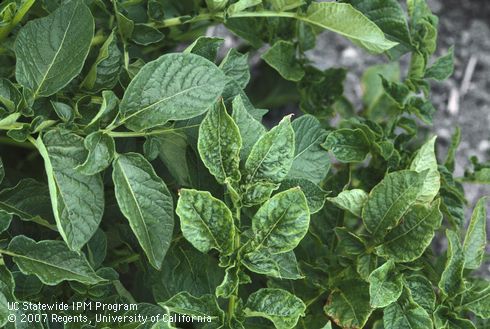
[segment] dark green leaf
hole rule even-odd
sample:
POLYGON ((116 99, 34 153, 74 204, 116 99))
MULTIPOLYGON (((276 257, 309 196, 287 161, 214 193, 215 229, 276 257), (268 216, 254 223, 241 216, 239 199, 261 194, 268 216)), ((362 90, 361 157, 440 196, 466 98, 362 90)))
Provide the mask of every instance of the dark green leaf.
POLYGON ((87 136, 84 141, 84 145, 88 152, 85 162, 75 168, 80 172, 85 175, 94 175, 104 170, 109 167, 114 157, 115 149, 115 144, 113 138, 106 134, 99 131, 100 132, 95 132, 87 136))
POLYGON ((358 162, 363 162, 370 150, 370 143, 361 129, 349 129, 345 128, 343 129, 339 129, 329 133, 325 141, 322 145, 325 149, 330 150, 336 158, 338 160, 345 163, 358 162))
POLYGON ((16 79, 24 86, 32 90, 34 97, 52 95, 68 84, 72 79, 80 73, 89 50, 94 31, 94 21, 90 11, 84 2, 73 1, 61 6, 51 14, 45 17, 28 22, 20 31, 15 44, 15 51, 17 60, 16 69, 16 79))
POLYGON ((164 182, 155 172, 153 168, 141 154, 128 153, 117 156, 113 164, 113 178, 115 193, 119 207, 129 223, 141 246, 145 252, 151 264, 156 268, 160 268, 171 241, 174 223, 173 214, 173 200, 164 182))

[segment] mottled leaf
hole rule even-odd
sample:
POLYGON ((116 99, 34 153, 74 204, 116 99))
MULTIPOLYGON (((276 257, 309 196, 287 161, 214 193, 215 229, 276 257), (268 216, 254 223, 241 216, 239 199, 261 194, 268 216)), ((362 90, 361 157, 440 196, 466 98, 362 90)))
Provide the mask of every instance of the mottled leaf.
POLYGON ((250 295, 245 306, 244 312, 247 317, 262 317, 272 321, 276 329, 291 329, 295 327, 300 317, 304 316, 306 306, 301 299, 290 293, 285 290, 272 288, 264 288, 255 292, 250 295))
POLYGON ((340 208, 348 211, 357 217, 361 217, 361 213, 362 209, 368 198, 368 194, 364 190, 358 189, 354 189, 350 190, 345 190, 340 193, 335 197, 330 197, 326 199, 331 202, 340 208))
POLYGON ((84 145, 88 152, 86 160, 80 165, 75 168, 84 175, 94 175, 106 169, 111 163, 114 157, 115 147, 114 139, 110 136, 102 132, 98 131, 90 134, 84 140, 84 145))
POLYGON ((441 184, 437 161, 435 154, 435 145, 436 137, 433 137, 420 148, 416 154, 411 164, 410 169, 419 173, 428 170, 421 192, 417 198, 417 201, 423 203, 430 203, 438 193, 441 184))
POLYGON ((346 163, 357 162, 363 162, 370 150, 370 144, 364 133, 361 129, 352 129, 342 128, 329 133, 325 141, 322 145, 325 149, 330 150, 338 161, 346 163))
POLYGON ((394 262, 390 260, 371 273, 369 277, 370 289, 369 287, 370 295, 370 305, 374 308, 383 308, 396 301, 400 297, 403 288, 402 275, 396 272, 395 268, 396 266, 394 262))
POLYGON ((301 80, 305 74, 305 72, 300 62, 296 57, 296 48, 292 42, 281 40, 279 40, 261 56, 263 60, 277 71, 284 79, 297 82, 301 80))
POLYGON ((464 288, 463 275, 464 266, 465 262, 463 249, 457 233, 450 230, 446 230, 446 234, 448 241, 447 259, 446 264, 438 285, 443 293, 448 296, 454 296, 464 288))
POLYGON ((484 197, 479 200, 474 209, 466 234, 463 246, 465 262, 465 268, 470 269, 476 269, 480 267, 485 253, 485 248, 487 244, 486 223, 488 219, 486 209, 487 198, 484 197))
POLYGON ((233 250, 235 230, 232 214, 226 205, 221 201, 213 197, 209 192, 205 192, 194 190, 182 189, 179 193, 180 195, 176 210, 176 212, 180 218, 182 232, 184 236, 195 248, 206 254, 211 249, 215 249, 226 255, 230 254, 233 250))

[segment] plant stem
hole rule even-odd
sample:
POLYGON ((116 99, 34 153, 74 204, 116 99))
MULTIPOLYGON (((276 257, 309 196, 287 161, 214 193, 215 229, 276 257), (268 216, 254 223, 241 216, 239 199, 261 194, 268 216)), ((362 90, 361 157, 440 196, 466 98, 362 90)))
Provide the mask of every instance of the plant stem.
POLYGON ((114 138, 120 138, 141 137, 166 134, 167 133, 171 133, 176 131, 198 127, 200 125, 192 125, 190 126, 181 127, 175 128, 171 128, 161 129, 145 132, 120 132, 108 130, 104 130, 105 133, 114 138))
POLYGON ((24 148, 29 149, 36 149, 32 144, 24 142, 18 142, 8 137, 4 136, 0 136, 0 144, 9 145, 11 146, 24 148))

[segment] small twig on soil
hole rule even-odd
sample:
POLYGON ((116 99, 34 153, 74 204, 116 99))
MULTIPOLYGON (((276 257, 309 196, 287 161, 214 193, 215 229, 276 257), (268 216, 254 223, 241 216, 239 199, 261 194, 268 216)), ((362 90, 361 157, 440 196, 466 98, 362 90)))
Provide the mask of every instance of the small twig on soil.
POLYGON ((460 93, 457 88, 453 87, 450 91, 450 94, 447 107, 449 114, 453 116, 458 114, 460 105, 460 93))
POLYGON ((464 96, 468 91, 470 87, 471 80, 475 70, 478 60, 479 59, 475 56, 471 56, 466 67, 462 83, 461 82, 460 92, 461 96, 464 96))

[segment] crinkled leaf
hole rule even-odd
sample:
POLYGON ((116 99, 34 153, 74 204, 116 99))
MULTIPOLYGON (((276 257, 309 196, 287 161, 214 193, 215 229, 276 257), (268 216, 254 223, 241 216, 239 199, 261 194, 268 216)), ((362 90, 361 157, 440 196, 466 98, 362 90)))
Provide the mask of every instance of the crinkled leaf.
POLYGON ((240 153, 240 157, 245 160, 249 155, 252 148, 257 141, 261 136, 265 134, 266 130, 264 126, 258 121, 248 112, 246 108, 243 100, 239 94, 233 101, 233 111, 232 115, 233 119, 237 126, 238 126, 242 141, 242 147, 240 153))
POLYGON ((34 96, 48 96, 55 93, 65 86, 76 76, 80 73, 89 51, 94 31, 94 21, 90 11, 83 1, 73 1, 61 6, 51 14, 45 17, 30 21, 20 30, 15 43, 15 50, 17 62, 16 67, 16 78, 19 83, 33 91, 34 96))
POLYGON ((349 4, 330 2, 324 2, 318 3, 314 2, 308 8, 307 15, 302 19, 306 22, 318 27, 324 28, 340 34, 348 38, 354 43, 374 53, 381 53, 395 46, 397 43, 390 41, 386 39, 383 32, 374 22, 370 20, 359 11, 349 4))
POLYGON ((111 163, 114 157, 115 147, 114 139, 110 136, 102 132, 98 131, 90 134, 84 140, 84 145, 88 152, 85 162, 75 168, 84 175, 94 175, 106 169, 111 163))
POLYGON ((263 181, 274 183, 279 183, 285 178, 291 167, 294 155, 294 147, 295 139, 289 116, 281 120, 279 124, 261 137, 255 144, 252 149, 249 156, 246 161, 244 169, 245 171, 244 178, 247 183, 251 183, 263 181))
POLYGON ((324 308, 326 313, 335 323, 341 327, 354 328, 362 328, 367 321, 373 310, 369 304, 369 286, 366 282, 358 280, 345 280, 329 294, 328 300, 324 308))
POLYGON ((35 274, 44 284, 51 285, 56 285, 65 280, 81 282, 87 284, 96 284, 105 280, 96 275, 84 256, 76 252, 69 250, 63 242, 59 241, 46 240, 37 242, 20 234, 12 239, 8 247, 9 255, 12 256, 17 265, 24 274, 35 274))
POLYGON ((401 223, 392 230, 385 236, 383 244, 376 248, 376 253, 381 256, 391 259, 396 262, 408 262, 413 261, 420 257, 430 244, 435 234, 435 230, 440 227, 442 219, 442 214, 439 209, 440 201, 438 198, 429 208, 421 205, 414 205, 402 218, 401 223))
POLYGON ((347 2, 353 5, 357 9, 364 14, 380 28, 390 40, 397 42, 408 48, 411 47, 411 39, 405 14, 400 3, 396 0, 348 0, 347 2))
POLYGON ((85 160, 86 154, 82 138, 73 133, 57 130, 52 130, 37 139, 36 145, 44 160, 46 173, 48 178, 49 192, 54 215, 58 230, 71 250, 80 250, 86 242, 90 239, 97 229, 101 220, 104 210, 104 193, 102 180, 99 175, 86 176, 78 172, 74 168, 85 160))
POLYGON ((439 57, 425 72, 424 78, 428 79, 432 79, 436 80, 441 81, 448 79, 453 73, 454 67, 454 47, 451 47, 446 55, 439 57))
POLYGON ((358 189, 354 189, 350 190, 345 190, 340 193, 335 197, 330 197, 326 199, 331 202, 340 208, 348 211, 357 217, 361 217, 361 213, 362 209, 368 198, 368 194, 364 190, 358 189))
POLYGON ((403 288, 402 275, 396 272, 395 267, 396 266, 394 262, 390 260, 371 273, 369 277, 370 289, 370 303, 373 308, 383 308, 396 301, 400 297, 403 288))
POLYGON ((450 230, 446 230, 446 236, 448 240, 447 261, 439 282, 438 285, 443 293, 448 296, 454 296, 464 288, 463 275, 464 266, 465 262, 463 249, 457 233, 450 230))
POLYGON ((250 295, 245 306, 244 312, 247 317, 262 317, 272 321, 276 329, 291 329, 295 327, 300 317, 304 316, 304 314, 306 307, 302 300, 285 290, 272 288, 264 288, 255 292, 250 295))
POLYGON ((294 279, 292 280, 300 279, 304 277, 300 272, 296 258, 296 257, 293 251, 277 254, 269 254, 266 249, 260 251, 254 252, 244 255, 242 262, 250 271, 261 274, 281 279, 294 279))
POLYGON ((310 214, 316 213, 322 209, 326 199, 329 192, 323 190, 319 186, 308 180, 300 178, 301 179, 285 179, 281 184, 278 191, 284 191, 294 187, 300 187, 304 194, 306 198, 310 214))
POLYGON ((297 82, 301 80, 305 74, 305 72, 296 56, 296 48, 292 42, 281 40, 279 40, 261 56, 263 60, 277 71, 284 79, 297 82))
POLYGON ((190 316, 199 316, 203 317, 210 316, 214 324, 209 328, 220 328, 224 317, 224 313, 219 306, 215 296, 211 295, 204 295, 200 297, 195 297, 187 292, 180 292, 168 300, 158 304, 163 307, 167 308, 172 312, 180 314, 184 314, 190 316))
POLYGON ((204 164, 215 177, 219 183, 223 184, 228 180, 238 182, 241 176, 239 171, 240 153, 242 142, 239 129, 231 117, 227 112, 224 103, 221 101, 210 109, 201 124, 199 128, 198 148, 200 156, 204 164))
POLYGON ((329 133, 325 141, 322 145, 325 149, 330 150, 338 161, 346 163, 357 162, 362 162, 366 157, 369 152, 370 144, 364 133, 361 129, 352 129, 342 128, 329 133))
POLYGON ((184 50, 184 53, 192 53, 203 57, 213 62, 216 59, 218 51, 225 40, 221 38, 205 37, 202 36, 198 38, 190 45, 184 50))
POLYGON ((365 245, 361 238, 356 235, 348 229, 344 227, 335 227, 335 233, 338 239, 337 251, 344 256, 357 255, 362 254, 366 249, 365 245))
POLYGON ((122 54, 118 47, 115 32, 113 31, 106 40, 99 51, 98 56, 81 84, 82 87, 92 91, 98 91, 102 89, 110 89, 114 87, 118 81, 119 76, 122 66, 122 54))
POLYGON ((292 126, 295 133, 295 153, 292 165, 288 175, 289 178, 303 178, 309 180, 314 183, 319 184, 325 177, 329 171, 330 161, 327 152, 320 146, 327 134, 325 130, 321 128, 320 122, 314 117, 310 115, 304 115, 292 122, 292 126))
POLYGON ((363 221, 369 232, 376 236, 379 232, 382 236, 387 229, 395 226, 406 212, 416 201, 423 186, 427 172, 419 173, 413 171, 403 170, 387 174, 380 183, 375 186, 371 191, 362 212, 363 221))
POLYGON ((423 203, 430 203, 438 193, 441 184, 437 161, 435 154, 435 145, 436 137, 433 137, 420 148, 416 154, 411 164, 410 169, 420 173, 426 170, 429 170, 425 179, 423 187, 421 192, 417 198, 417 201, 423 203))
POLYGON ((428 313, 420 306, 410 301, 404 301, 402 302, 397 302, 393 303, 384 309, 383 321, 385 328, 414 329, 425 329, 434 327, 432 321, 428 313))
POLYGON ((128 86, 120 105, 120 112, 122 116, 122 120, 129 129, 139 131, 162 125, 170 120, 181 120, 193 118, 205 112, 209 107, 213 105, 223 90, 226 79, 223 73, 211 62, 200 56, 193 54, 174 53, 163 55, 157 59, 144 65, 128 86))
POLYGON ((465 263, 465 268, 470 269, 476 269, 480 267, 485 253, 485 248, 487 244, 486 224, 487 220, 486 204, 487 198, 484 197, 480 199, 474 209, 465 237, 464 244, 463 244, 465 263))
POLYGON ((141 154, 132 153, 118 155, 114 161, 112 175, 117 202, 121 211, 128 220, 131 228, 152 265, 156 268, 160 268, 171 241, 174 223, 173 214, 173 200, 167 187, 161 178, 155 172, 152 166, 141 154))
POLYGON ((179 193, 180 195, 176 210, 180 220, 182 232, 184 236, 195 248, 206 254, 211 249, 215 249, 226 255, 230 254, 233 250, 233 245, 235 230, 232 214, 226 205, 220 200, 215 198, 208 192, 194 190, 182 189, 179 193))
POLYGON ((488 286, 488 283, 484 283, 485 288, 476 288, 472 289, 468 292, 463 295, 463 299, 461 307, 468 310, 472 312, 478 316, 484 319, 490 319, 490 286, 488 286))
POLYGON ((414 274, 409 276, 405 276, 405 285, 409 290, 411 296, 415 303, 423 307, 429 314, 433 312, 436 304, 436 296, 431 282, 427 278, 422 275, 418 274, 414 274))
POLYGON ((278 193, 261 206, 252 219, 253 243, 253 250, 258 251, 264 249, 273 254, 281 253, 289 251, 295 248, 306 234, 309 226, 310 216, 306 199, 300 188, 293 188, 286 191, 278 193))
POLYGON ((222 61, 219 66, 225 75, 232 79, 243 89, 246 87, 250 79, 250 74, 248 62, 248 54, 242 54, 233 48, 229 50, 229 51, 225 57, 222 61))

